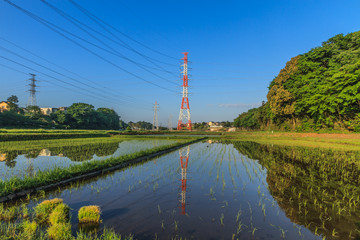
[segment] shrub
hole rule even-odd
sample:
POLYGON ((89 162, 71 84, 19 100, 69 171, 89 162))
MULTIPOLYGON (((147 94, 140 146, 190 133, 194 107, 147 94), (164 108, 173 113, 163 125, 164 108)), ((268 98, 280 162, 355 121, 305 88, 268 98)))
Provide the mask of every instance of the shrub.
POLYGON ((92 205, 94 206, 87 206, 81 207, 78 213, 78 215, 79 223, 82 224, 93 223, 98 224, 100 221, 100 215, 101 211, 99 206, 92 205))
POLYGON ((40 223, 44 223, 48 222, 49 216, 54 209, 60 204, 64 201, 63 200, 58 198, 54 198, 56 199, 46 200, 44 201, 39 204, 35 207, 35 214, 36 218, 40 223))
POLYGON ((73 239, 71 232, 71 225, 68 221, 68 223, 57 223, 53 225, 50 226, 47 231, 49 238, 55 240, 68 240, 73 239))
POLYGON ((49 223, 50 221, 51 225, 54 225, 58 223, 64 223, 68 222, 69 218, 69 213, 70 209, 69 206, 63 203, 61 203, 56 206, 56 207, 51 213, 49 216, 49 223))

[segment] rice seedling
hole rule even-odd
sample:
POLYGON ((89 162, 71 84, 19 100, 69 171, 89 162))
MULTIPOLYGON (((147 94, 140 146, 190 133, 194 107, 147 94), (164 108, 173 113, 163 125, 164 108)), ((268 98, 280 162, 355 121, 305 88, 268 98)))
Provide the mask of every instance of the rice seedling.
POLYGON ((70 218, 69 214, 70 210, 69 206, 63 203, 59 203, 51 213, 49 216, 49 221, 51 225, 53 225, 61 223, 66 223, 69 219, 70 218))
POLYGON ((71 232, 71 224, 69 223, 57 223, 55 224, 50 226, 47 230, 48 235, 50 239, 57 240, 66 240, 71 239, 73 238, 71 232))
POLYGON ((224 214, 222 213, 220 217, 220 225, 224 226, 224 214))
POLYGON ((63 200, 58 198, 56 198, 49 200, 45 200, 39 204, 34 208, 35 216, 36 216, 36 220, 40 222, 38 223, 47 223, 50 215, 53 210, 60 204, 63 203, 63 200))
POLYGON ((23 229, 23 233, 22 237, 25 239, 35 239, 36 236, 37 224, 35 221, 24 220, 21 225, 23 229))
POLYGON ((100 207, 98 206, 93 205, 91 206, 85 206, 80 208, 78 212, 78 219, 80 224, 99 224, 100 222, 100 213, 101 215, 100 207))
POLYGON ((158 207, 158 213, 161 214, 162 212, 160 208, 160 207, 159 203, 157 207, 158 207))
POLYGON ((174 227, 176 233, 178 230, 178 221, 174 220, 174 227))

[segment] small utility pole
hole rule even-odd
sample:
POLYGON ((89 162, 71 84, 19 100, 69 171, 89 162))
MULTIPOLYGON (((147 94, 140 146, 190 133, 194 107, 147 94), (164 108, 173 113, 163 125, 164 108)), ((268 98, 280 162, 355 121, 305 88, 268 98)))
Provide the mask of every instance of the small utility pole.
POLYGON ((30 92, 30 96, 28 102, 28 106, 35 106, 37 105, 36 100, 36 94, 37 90, 36 89, 37 87, 36 82, 37 80, 35 78, 36 75, 31 73, 30 72, 31 78, 29 79, 30 83, 28 86, 30 86, 30 89, 28 91, 30 92))
POLYGON ((169 131, 172 131, 173 127, 172 129, 172 117, 174 116, 170 115, 168 121, 168 127, 169 131))
POLYGON ((154 112, 153 125, 152 130, 157 130, 157 131, 159 130, 158 117, 157 111, 159 110, 159 107, 156 101, 155 100, 154 108, 153 106, 154 112))

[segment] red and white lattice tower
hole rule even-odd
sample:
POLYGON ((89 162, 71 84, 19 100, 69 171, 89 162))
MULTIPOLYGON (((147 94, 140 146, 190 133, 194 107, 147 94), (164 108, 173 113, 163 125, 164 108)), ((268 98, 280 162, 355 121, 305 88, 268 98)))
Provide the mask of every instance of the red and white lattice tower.
POLYGON ((190 146, 185 147, 187 148, 181 148, 179 151, 181 166, 181 197, 180 202, 181 214, 184 215, 186 214, 185 207, 186 209, 186 198, 187 178, 187 170, 188 162, 189 158, 190 146), (186 154, 185 152, 186 149, 186 154))
POLYGON ((184 58, 181 60, 184 60, 184 64, 182 65, 183 69, 182 74, 183 72, 183 83, 182 88, 183 86, 182 100, 179 117, 178 123, 177 130, 187 129, 191 131, 192 129, 190 114, 189 100, 188 97, 188 56, 187 58, 188 52, 184 52, 184 58))

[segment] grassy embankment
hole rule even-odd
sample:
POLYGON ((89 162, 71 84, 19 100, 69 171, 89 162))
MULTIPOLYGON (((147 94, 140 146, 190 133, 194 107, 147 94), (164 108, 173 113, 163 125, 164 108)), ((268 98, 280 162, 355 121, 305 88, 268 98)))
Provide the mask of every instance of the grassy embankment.
POLYGON ((76 165, 72 165, 67 168, 55 168, 51 170, 41 171, 37 172, 36 176, 31 177, 27 176, 23 178, 16 177, 16 176, 6 181, 0 181, 0 197, 6 196, 11 194, 25 190, 33 189, 38 187, 45 186, 78 176, 106 169, 125 163, 129 163, 135 159, 143 157, 176 147, 188 142, 194 141, 197 138, 190 138, 187 140, 176 143, 141 151, 132 154, 124 155, 119 157, 106 159, 101 161, 91 160, 93 161, 84 162, 81 164, 76 165))
POLYGON ((272 144, 284 146, 294 146, 305 147, 324 148, 337 150, 352 151, 360 151, 360 134, 350 133, 346 134, 330 133, 305 133, 283 132, 258 131, 254 132, 241 132, 227 133, 220 138, 230 140, 250 141, 264 144, 272 144))
POLYGON ((19 140, 13 141, 0 141, 0 151, 17 151, 32 150, 48 148, 56 147, 57 148, 70 146, 74 147, 77 146, 81 146, 89 144, 94 144, 101 143, 105 144, 109 143, 120 142, 124 140, 149 140, 153 139, 160 140, 186 140, 190 138, 183 136, 138 136, 130 135, 132 136, 120 135, 109 137, 90 137, 78 138, 52 139, 23 140, 23 141, 19 140))
POLYGON ((51 130, 35 129, 31 130, 21 129, 16 129, 10 130, 4 129, 0 129, 0 142, 7 141, 13 141, 36 140, 52 139, 75 138, 79 138, 102 137, 110 137, 110 135, 107 131, 91 130, 51 130))

